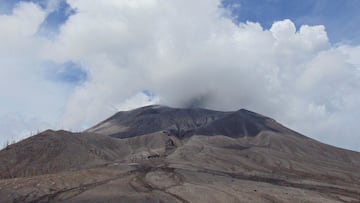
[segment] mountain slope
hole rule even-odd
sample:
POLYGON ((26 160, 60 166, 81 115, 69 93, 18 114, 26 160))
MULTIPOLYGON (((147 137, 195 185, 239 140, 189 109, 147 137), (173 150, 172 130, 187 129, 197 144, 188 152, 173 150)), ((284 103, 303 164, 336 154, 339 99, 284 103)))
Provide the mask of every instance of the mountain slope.
POLYGON ((82 133, 73 133, 62 131, 47 131, 10 146, 0 152, 0 202, 49 202, 59 201, 74 202, 246 202, 360 202, 360 153, 329 146, 295 132, 283 126, 272 119, 244 109, 233 112, 222 112, 203 109, 179 109, 161 106, 148 106, 125 112, 120 112, 82 133))
POLYGON ((181 137, 193 130, 203 126, 205 126, 211 122, 228 114, 227 112, 214 111, 203 109, 181 109, 171 108, 164 106, 153 105, 126 112, 120 112, 90 129, 85 132, 89 132, 107 135, 119 138, 125 138, 143 135, 164 130, 168 130, 174 133, 181 137))

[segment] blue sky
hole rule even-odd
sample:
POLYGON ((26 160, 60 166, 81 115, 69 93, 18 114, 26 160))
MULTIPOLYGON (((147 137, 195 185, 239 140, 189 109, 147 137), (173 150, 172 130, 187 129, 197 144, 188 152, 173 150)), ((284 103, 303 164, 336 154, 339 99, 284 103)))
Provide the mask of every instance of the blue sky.
POLYGON ((46 18, 39 30, 40 34, 42 34, 46 35, 51 38, 58 33, 59 29, 62 24, 66 22, 69 17, 70 16, 76 13, 76 11, 70 7, 66 0, 0 0, 0 14, 11 14, 12 11, 16 4, 20 2, 33 2, 45 9, 50 6, 50 2, 55 2, 53 3, 57 5, 56 6, 54 5, 55 8, 51 8, 49 13, 46 18))
POLYGON ((70 62, 63 63, 57 64, 59 63, 48 62, 43 64, 44 68, 45 66, 46 73, 45 77, 52 81, 57 82, 66 83, 74 86, 79 85, 84 82, 88 79, 88 75, 79 64, 69 61, 70 62))
POLYGON ((267 28, 271 27, 272 23, 275 21, 286 19, 291 19, 297 26, 305 24, 312 25, 316 25, 320 24, 325 26, 331 42, 336 43, 343 41, 356 44, 360 43, 360 14, 359 16, 360 1, 356 0, 224 0, 223 4, 232 11, 232 13, 237 22, 244 22, 248 20, 261 23, 263 27, 267 28))
MULTIPOLYGON (((357 0, 273 0, 223 0, 223 6, 231 11, 235 21, 240 22, 252 21, 261 23, 264 28, 270 28, 273 22, 285 19, 290 19, 298 26, 305 24, 312 25, 316 25, 320 24, 325 25, 331 42, 336 43, 343 41, 347 43, 360 43, 360 29, 358 25, 360 24, 360 15, 358 14, 360 6, 360 2, 357 0)), ((57 32, 61 24, 65 23, 69 16, 73 15, 76 11, 70 7, 66 0, 58 0, 59 5, 47 18, 43 25, 43 29, 53 32, 57 32)), ((0 0, 0 13, 5 13, 9 14, 17 3, 21 1, 30 2, 34 2, 46 8, 48 0, 0 0)))
POLYGON ((68 18, 72 15, 76 13, 76 11, 69 6, 65 0, 60 0, 59 3, 59 4, 56 9, 51 12, 47 17, 40 29, 42 29, 46 32, 44 33, 47 34, 46 31, 50 32, 50 34, 55 35, 58 33, 60 26, 67 21, 68 18))
MULTIPOLYGON (((20 2, 31 2, 35 3, 44 9, 48 9, 50 14, 47 14, 46 18, 38 30, 38 34, 50 39, 55 38, 58 33, 60 28, 68 19, 72 15, 76 13, 65 0, 53 0, 53 5, 49 5, 51 1, 47 0, 0 0, 0 14, 11 15, 13 8, 20 2)), ((42 64, 47 67, 44 69, 46 70, 45 77, 55 82, 59 82, 66 83, 71 86, 76 86, 87 80, 87 73, 82 69, 81 65, 75 63, 71 61, 69 61, 61 64, 58 64, 49 62, 42 64)))

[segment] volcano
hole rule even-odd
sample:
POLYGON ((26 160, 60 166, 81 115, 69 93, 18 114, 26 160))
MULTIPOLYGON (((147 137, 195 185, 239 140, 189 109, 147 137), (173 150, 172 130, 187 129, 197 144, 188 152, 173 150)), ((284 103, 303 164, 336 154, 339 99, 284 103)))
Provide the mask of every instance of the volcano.
POLYGON ((173 108, 165 106, 154 105, 118 113, 89 129, 78 133, 48 130, 9 146, 0 151, 0 202, 360 202, 360 153, 331 146, 312 139, 285 127, 271 118, 243 109, 237 111, 225 112, 196 108, 189 109, 173 108))

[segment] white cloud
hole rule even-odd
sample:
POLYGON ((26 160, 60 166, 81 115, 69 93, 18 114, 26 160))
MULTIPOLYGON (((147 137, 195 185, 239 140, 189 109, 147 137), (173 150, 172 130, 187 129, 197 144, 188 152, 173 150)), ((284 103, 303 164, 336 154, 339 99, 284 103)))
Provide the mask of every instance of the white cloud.
POLYGON ((13 38, 18 37, 26 37, 35 34, 37 30, 39 25, 41 24, 45 17, 45 13, 41 9, 40 7, 33 3, 18 3, 11 14, 13 15, 0 15, 0 25, 2 29, 1 38, 5 37, 9 37, 13 38))
POLYGON ((159 104, 161 99, 153 95, 147 95, 146 93, 142 92, 141 92, 131 97, 123 102, 117 106, 114 106, 114 108, 118 111, 125 111, 134 109, 142 106, 146 106, 150 105, 159 104))
POLYGON ((21 3, 16 5, 11 15, 0 15, 0 107, 0 144, 8 140, 18 140, 29 134, 38 130, 43 130, 49 127, 54 127, 58 118, 62 113, 62 107, 66 101, 66 96, 68 92, 67 88, 58 85, 47 80, 45 73, 46 68, 43 64, 43 59, 40 55, 43 46, 47 43, 46 40, 36 35, 39 27, 46 18, 46 12, 37 5, 33 3, 21 3))
POLYGON ((89 80, 77 88, 68 99, 59 127, 76 129, 91 125, 111 115, 120 108, 124 109, 147 104, 148 98, 140 92, 147 89, 155 92, 157 98, 149 103, 158 101, 169 106, 199 106, 224 110, 232 110, 246 108, 268 115, 293 128, 325 142, 354 149, 360 150, 360 140, 356 134, 356 122, 360 113, 356 106, 360 101, 357 91, 360 85, 359 74, 358 47, 350 46, 335 46, 330 44, 324 26, 314 26, 302 25, 298 31, 291 20, 276 21, 268 31, 259 24, 250 22, 235 25, 227 16, 227 12, 219 8, 219 0, 172 0, 124 1, 110 0, 106 1, 70 0, 68 2, 77 12, 61 27, 59 35, 51 42, 46 41, 32 48, 41 50, 36 57, 42 60, 52 60, 58 62, 74 61, 81 64, 89 73, 89 80))

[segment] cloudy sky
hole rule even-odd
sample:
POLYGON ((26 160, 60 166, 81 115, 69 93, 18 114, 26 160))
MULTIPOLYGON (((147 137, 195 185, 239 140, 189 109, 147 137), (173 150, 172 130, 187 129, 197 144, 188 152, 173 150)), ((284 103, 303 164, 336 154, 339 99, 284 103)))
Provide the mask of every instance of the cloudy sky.
POLYGON ((360 15, 357 9, 360 5, 359 0, 301 0, 150 0, 0 0, 0 144, 7 141, 18 140, 48 128, 78 131, 86 128, 121 110, 125 110, 149 104, 162 104, 177 107, 202 107, 220 110, 233 110, 245 108, 267 115, 306 135, 332 145, 360 151, 360 134, 357 126, 360 119, 360 30, 360 15))

